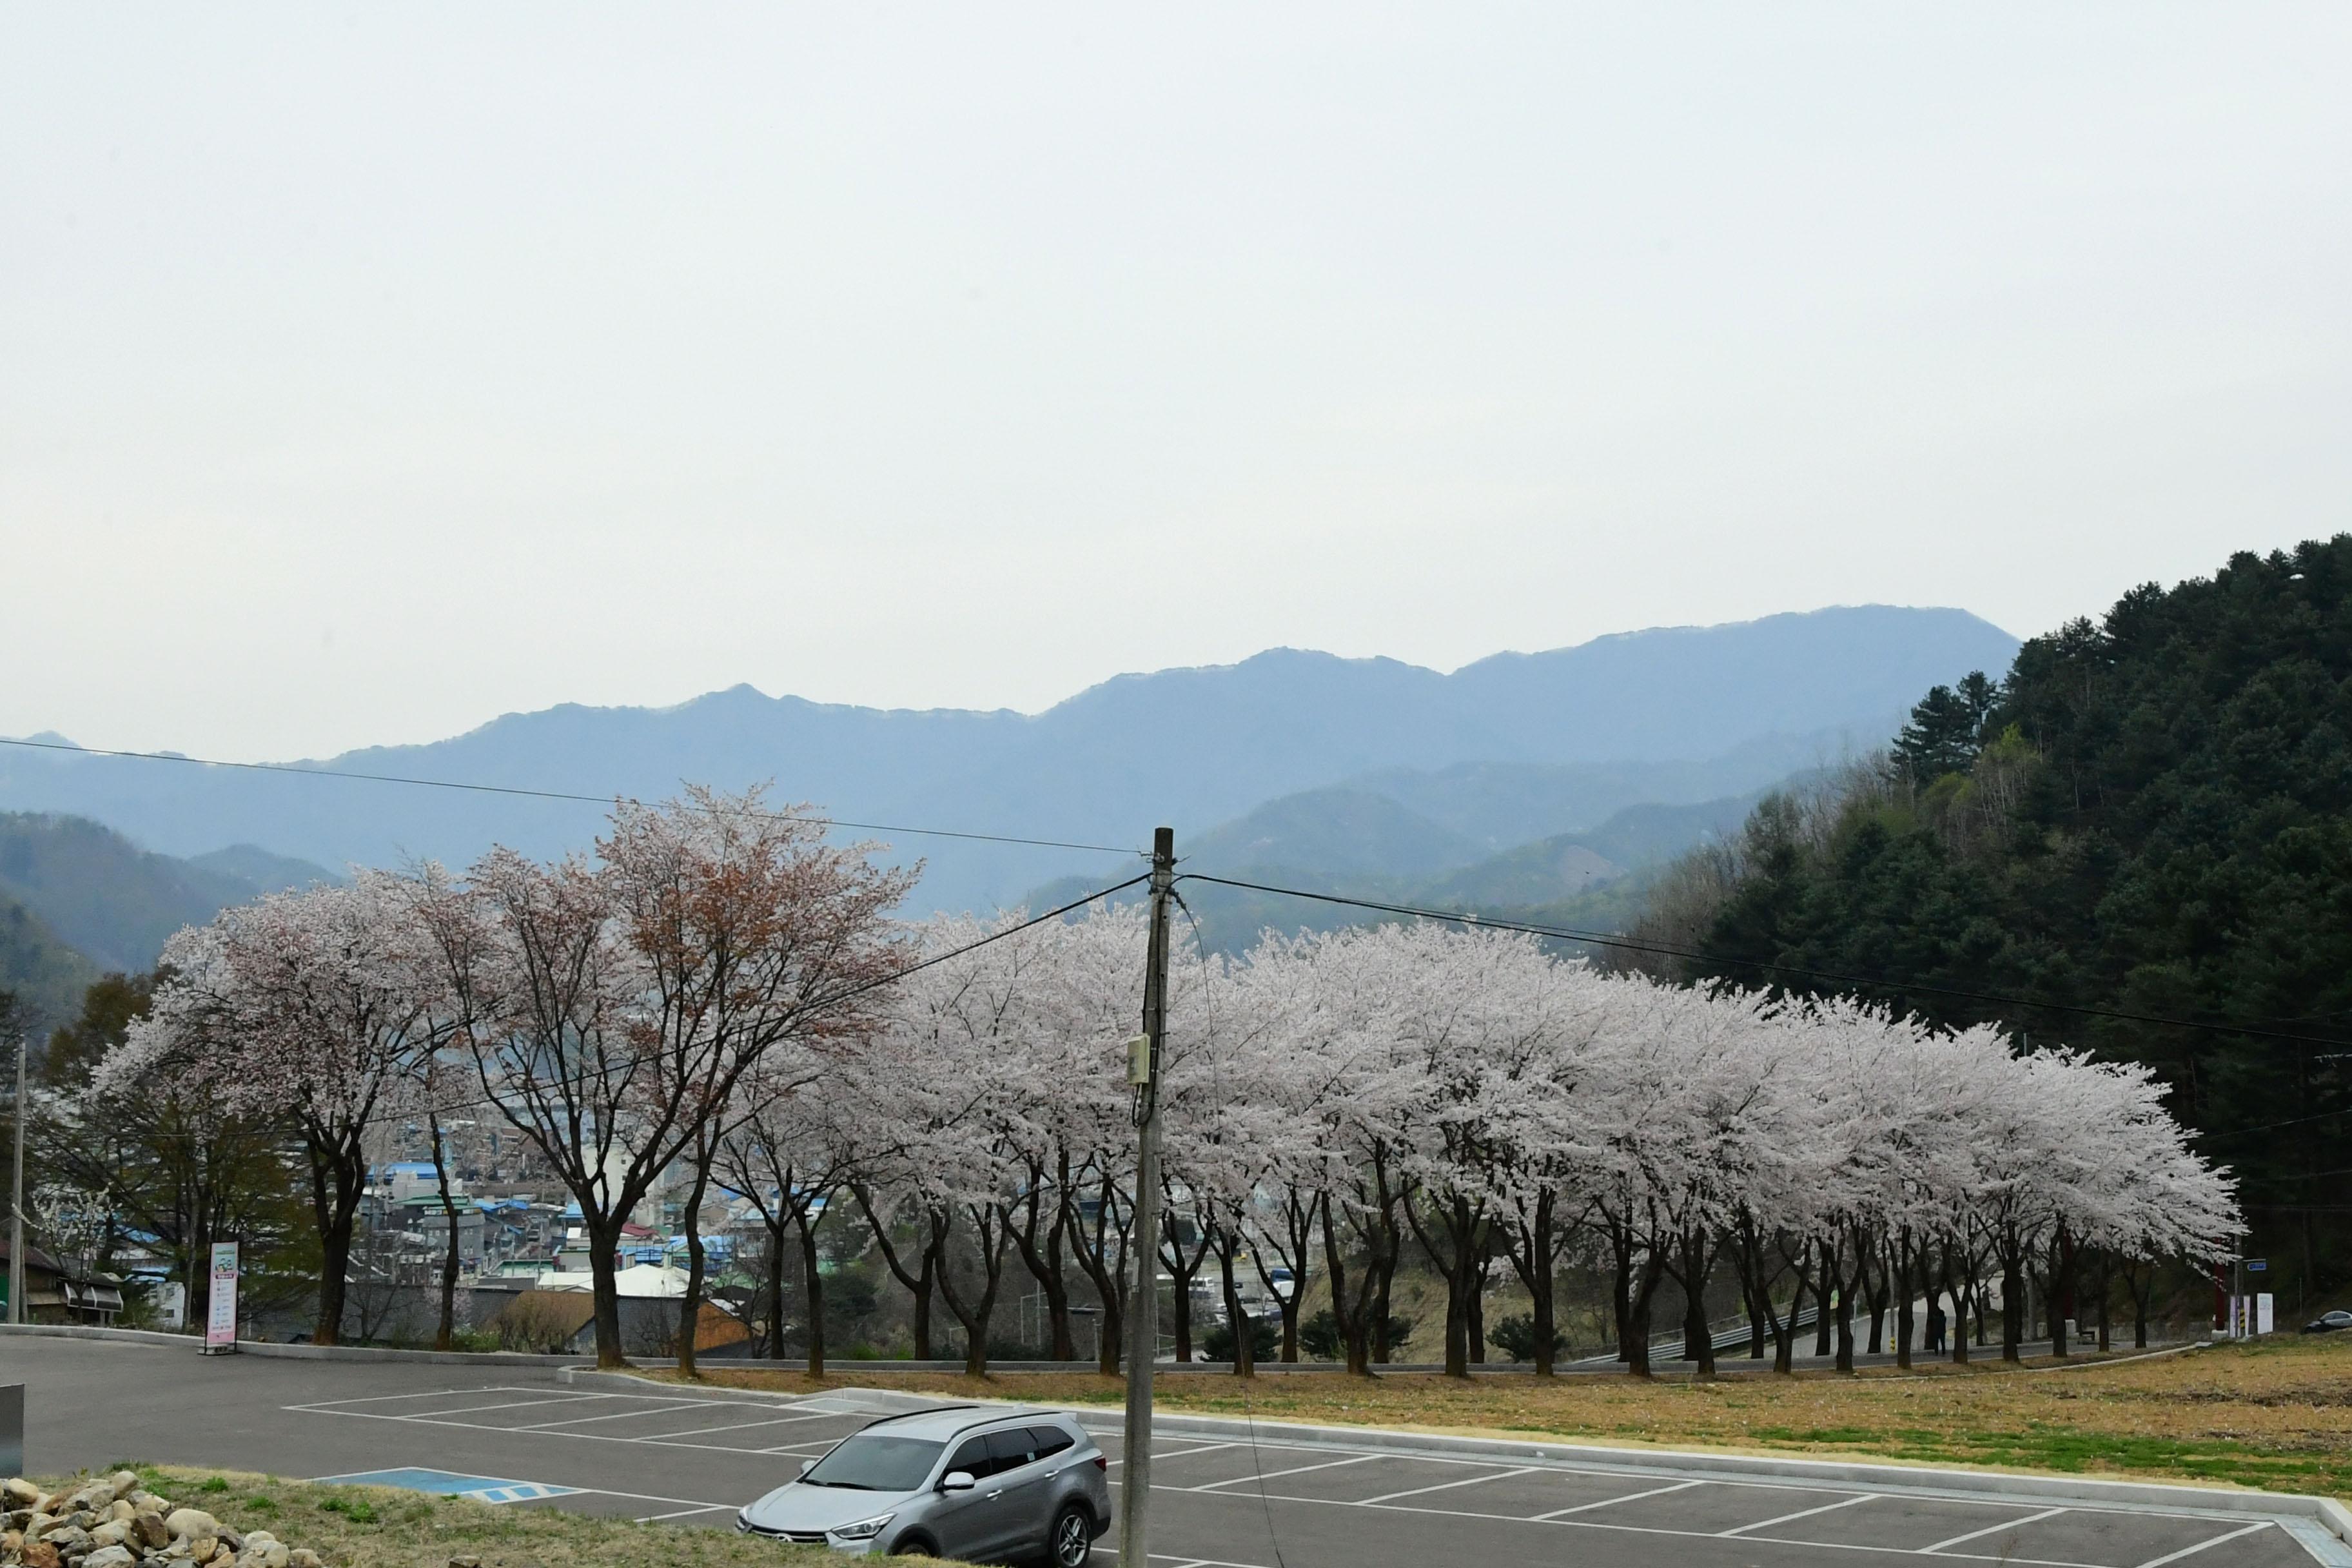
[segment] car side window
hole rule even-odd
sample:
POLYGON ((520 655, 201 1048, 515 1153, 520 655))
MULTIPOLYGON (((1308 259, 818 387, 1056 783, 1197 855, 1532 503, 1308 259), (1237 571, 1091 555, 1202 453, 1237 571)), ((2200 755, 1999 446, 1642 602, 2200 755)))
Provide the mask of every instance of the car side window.
POLYGON ((1016 1427, 989 1434, 987 1440, 994 1473, 1013 1469, 1029 1463, 1038 1457, 1037 1448, 1030 1429, 1016 1427))
POLYGON ((1046 1425, 1027 1428, 1034 1446, 1036 1457, 1042 1458, 1052 1457, 1072 1447, 1075 1440, 1066 1430, 1056 1426, 1046 1425))
POLYGON ((991 1461, 988 1439, 983 1436, 976 1436, 966 1441, 958 1447, 942 1474, 962 1471, 970 1473, 976 1479, 984 1479, 994 1472, 991 1461))

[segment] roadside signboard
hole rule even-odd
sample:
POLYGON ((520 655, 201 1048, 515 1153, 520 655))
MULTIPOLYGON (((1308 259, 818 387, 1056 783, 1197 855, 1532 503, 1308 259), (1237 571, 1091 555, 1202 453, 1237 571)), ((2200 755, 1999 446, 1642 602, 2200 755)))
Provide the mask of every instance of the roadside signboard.
POLYGON ((236 1344, 237 1281, 239 1270, 238 1243, 232 1241, 215 1243, 211 1248, 209 1307, 205 1348, 207 1353, 233 1352, 236 1344))

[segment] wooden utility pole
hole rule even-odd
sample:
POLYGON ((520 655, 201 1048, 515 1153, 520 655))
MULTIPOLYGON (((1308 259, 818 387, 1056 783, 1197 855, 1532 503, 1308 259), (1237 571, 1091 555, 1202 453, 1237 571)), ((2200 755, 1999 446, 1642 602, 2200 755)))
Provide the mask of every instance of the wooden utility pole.
POLYGON ((23 1215, 26 1089, 26 1037, 20 1026, 16 1030, 16 1059, 13 1186, 12 1191, 8 1287, 8 1314, 10 1323, 24 1323, 25 1256, 23 1215))
POLYGON ((1152 1375, 1157 1351, 1157 1247, 1161 1211, 1160 1133, 1157 1105, 1166 1026, 1170 898, 1175 861, 1171 827, 1155 829, 1150 883, 1150 925, 1141 1036, 1129 1044, 1129 1078, 1139 1146, 1134 1225, 1136 1274, 1129 1305, 1119 1546, 1119 1568, 1148 1568, 1147 1528, 1151 1477, 1152 1375))

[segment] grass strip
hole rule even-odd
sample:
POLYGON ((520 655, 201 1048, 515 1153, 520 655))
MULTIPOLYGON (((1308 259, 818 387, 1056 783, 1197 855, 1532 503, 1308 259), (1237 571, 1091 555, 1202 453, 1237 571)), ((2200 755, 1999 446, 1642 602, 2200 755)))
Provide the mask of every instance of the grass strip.
MULTIPOLYGON (((568 1512, 558 1504, 503 1505, 389 1488, 308 1482, 243 1472, 131 1463, 109 1464, 100 1474, 125 1468, 135 1470, 147 1489, 179 1504, 201 1508, 240 1533, 265 1528, 289 1546, 314 1550, 331 1568, 448 1568, 452 1563, 472 1558, 483 1568, 610 1568, 614 1565, 659 1563, 666 1568, 776 1568, 779 1562, 819 1566, 839 1561, 829 1550, 737 1534, 726 1515, 704 1515, 722 1528, 694 1528, 568 1512)), ((81 1479, 40 1479, 37 1483, 53 1491, 71 1491, 81 1479)), ((868 1561, 910 1564, 912 1559, 887 1556, 868 1561)))

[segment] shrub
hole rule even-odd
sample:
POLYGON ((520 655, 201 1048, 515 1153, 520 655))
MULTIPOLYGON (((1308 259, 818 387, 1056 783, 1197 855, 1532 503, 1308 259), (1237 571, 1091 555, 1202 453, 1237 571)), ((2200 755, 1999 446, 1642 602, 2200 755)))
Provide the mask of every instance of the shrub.
MULTIPOLYGON (((1489 1328, 1486 1337, 1516 1363, 1533 1363, 1537 1358, 1538 1341, 1532 1316, 1518 1315, 1500 1319, 1489 1328)), ((1556 1356, 1567 1348, 1566 1336, 1555 1326, 1550 1335, 1552 1353, 1556 1356)))
MULTIPOLYGON (((1345 1359, 1345 1347, 1333 1312, 1327 1308, 1301 1323, 1299 1335, 1302 1351, 1317 1359, 1337 1361, 1345 1359)), ((1392 1314, 1387 1320, 1389 1343, 1391 1352, 1401 1350, 1410 1340, 1414 1324, 1413 1320, 1392 1314)))
MULTIPOLYGON (((1202 1339, 1201 1347, 1211 1361, 1231 1362, 1235 1343, 1235 1334, 1230 1325, 1219 1324, 1208 1330, 1202 1339)), ((1263 1320, 1251 1319, 1253 1361, 1271 1362, 1278 1352, 1278 1337, 1274 1325, 1263 1320)))

